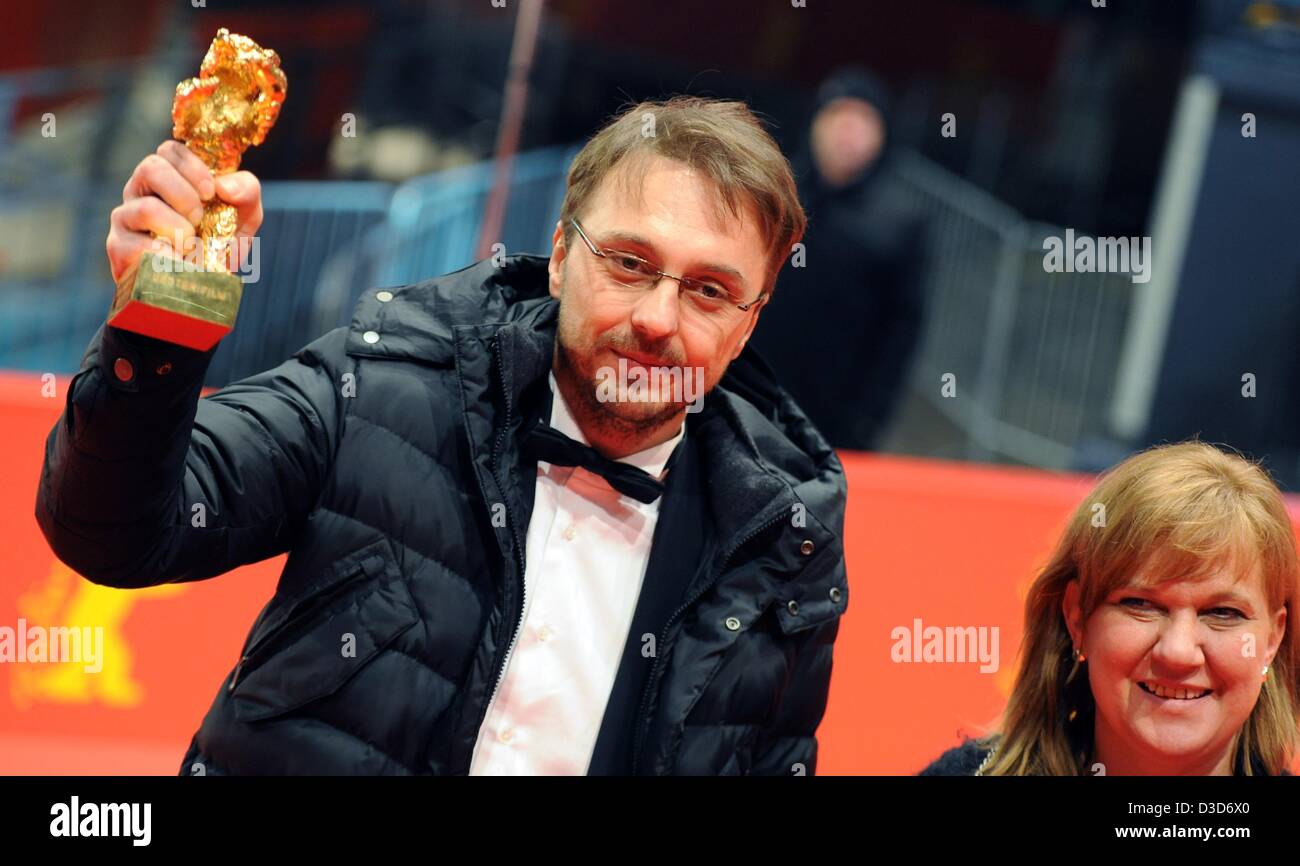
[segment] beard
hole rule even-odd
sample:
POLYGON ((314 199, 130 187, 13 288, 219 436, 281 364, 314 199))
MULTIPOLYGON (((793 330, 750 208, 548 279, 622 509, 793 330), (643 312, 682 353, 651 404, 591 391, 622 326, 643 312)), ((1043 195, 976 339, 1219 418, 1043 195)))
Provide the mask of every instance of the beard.
POLYGON ((602 400, 599 396, 605 377, 598 374, 599 368, 595 359, 597 352, 605 348, 632 351, 638 354, 658 356, 662 353, 645 350, 632 340, 612 339, 603 345, 589 348, 581 345, 577 330, 567 321, 562 304, 557 328, 553 369, 558 383, 563 383, 572 394, 571 409, 584 425, 589 424, 606 436, 631 439, 639 438, 656 430, 687 410, 687 402, 672 400, 602 400))

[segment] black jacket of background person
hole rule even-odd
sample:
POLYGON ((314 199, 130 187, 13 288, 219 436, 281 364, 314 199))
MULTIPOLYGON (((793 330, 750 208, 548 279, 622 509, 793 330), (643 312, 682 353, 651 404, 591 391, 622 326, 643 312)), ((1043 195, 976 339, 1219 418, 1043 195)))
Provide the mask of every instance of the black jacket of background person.
MULTIPOLYGON (((465 774, 509 644, 521 621, 525 542, 536 471, 520 452, 524 411, 551 366, 558 302, 547 295, 547 258, 511 255, 500 268, 485 260, 456 273, 360 298, 350 325, 324 334, 282 365, 197 398, 211 356, 102 325, 69 388, 66 411, 48 438, 35 513, 58 558, 95 583, 125 588, 204 579, 288 551, 288 564, 182 761, 180 774, 465 774), (130 360, 137 375, 123 383, 112 372, 119 357, 130 360), (194 527, 193 505, 206 505, 206 527, 194 527), (355 635, 355 657, 339 651, 344 634, 355 635)), ((648 657, 635 633, 611 694, 626 694, 628 679, 645 681, 632 712, 612 697, 597 745, 630 741, 632 755, 597 756, 592 771, 624 765, 634 774, 813 774, 828 689, 833 645, 848 598, 843 543, 846 480, 834 452, 748 347, 688 421, 687 437, 698 450, 702 497, 714 534, 707 554, 698 554, 648 657), (634 731, 609 731, 624 716, 634 731)), ((664 601, 649 590, 639 597, 635 626, 648 599, 664 601)), ((650 562, 668 546, 657 534, 650 562)))
MULTIPOLYGON (((788 259, 779 276, 777 288, 751 340, 776 371, 780 383, 835 448, 866 450, 876 448, 907 386, 908 371, 919 341, 924 315, 923 281, 927 257, 924 221, 920 212, 901 199, 896 188, 886 179, 893 156, 888 137, 882 154, 858 177, 840 189, 827 185, 816 168, 806 141, 791 160, 808 220, 802 268, 788 259)), ((868 98, 886 115, 885 99, 849 77, 847 85, 823 87, 818 107, 846 92, 868 98)))

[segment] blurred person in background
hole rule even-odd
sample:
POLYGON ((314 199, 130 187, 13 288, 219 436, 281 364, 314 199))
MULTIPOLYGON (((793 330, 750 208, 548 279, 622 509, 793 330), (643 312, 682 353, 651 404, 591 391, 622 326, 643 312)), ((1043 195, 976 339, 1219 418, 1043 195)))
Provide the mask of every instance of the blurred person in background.
POLYGON ((782 383, 835 448, 866 450, 877 448, 906 387, 909 367, 917 347, 924 316, 925 225, 921 215, 898 198, 885 179, 891 163, 888 90, 876 77, 862 69, 846 69, 832 76, 819 88, 815 111, 804 146, 791 158, 809 223, 801 267, 797 258, 782 270, 781 285, 754 336, 755 346, 777 371, 782 383))
POLYGON ((1075 512, 1052 558, 1027 595, 1020 668, 998 733, 967 741, 938 758, 921 775, 1284 775, 1296 754, 1300 691, 1297 675, 1300 652, 1290 615, 1300 598, 1300 580, 1294 531, 1278 488, 1260 466, 1203 442, 1161 446, 1132 456, 1107 473, 1075 512))

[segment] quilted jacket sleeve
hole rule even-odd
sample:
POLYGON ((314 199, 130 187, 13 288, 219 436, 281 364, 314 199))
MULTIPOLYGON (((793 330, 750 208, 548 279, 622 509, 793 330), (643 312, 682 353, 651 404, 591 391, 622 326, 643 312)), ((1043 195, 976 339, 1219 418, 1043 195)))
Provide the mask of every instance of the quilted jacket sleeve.
POLYGON ((329 332, 279 366, 229 385, 208 398, 199 399, 203 377, 217 348, 200 352, 102 324, 68 388, 63 414, 47 438, 36 504, 36 519, 56 556, 90 581, 123 589, 208 578, 286 551, 311 510, 329 470, 338 432, 346 327, 329 332))

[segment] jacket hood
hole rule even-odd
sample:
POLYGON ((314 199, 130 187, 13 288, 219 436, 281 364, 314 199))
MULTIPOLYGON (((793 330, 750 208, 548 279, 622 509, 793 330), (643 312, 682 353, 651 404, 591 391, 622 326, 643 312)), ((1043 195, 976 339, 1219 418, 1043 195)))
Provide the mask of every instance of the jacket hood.
MULTIPOLYGON (((345 348, 350 355, 407 359, 431 365, 455 365, 460 341, 491 336, 509 344, 516 402, 526 387, 550 369, 559 302, 548 295, 547 256, 515 255, 506 257, 499 267, 488 258, 456 272, 398 288, 366 291, 356 305, 345 348)), ((728 368, 719 384, 706 396, 702 412, 687 416, 690 432, 715 445, 714 458, 730 465, 714 467, 710 492, 721 533, 743 534, 747 523, 777 515, 776 500, 790 500, 790 491, 835 538, 842 539, 846 492, 842 467, 832 448, 776 380, 772 370, 750 343, 728 368), (722 507, 722 503, 751 503, 758 513, 745 508, 722 507)))

